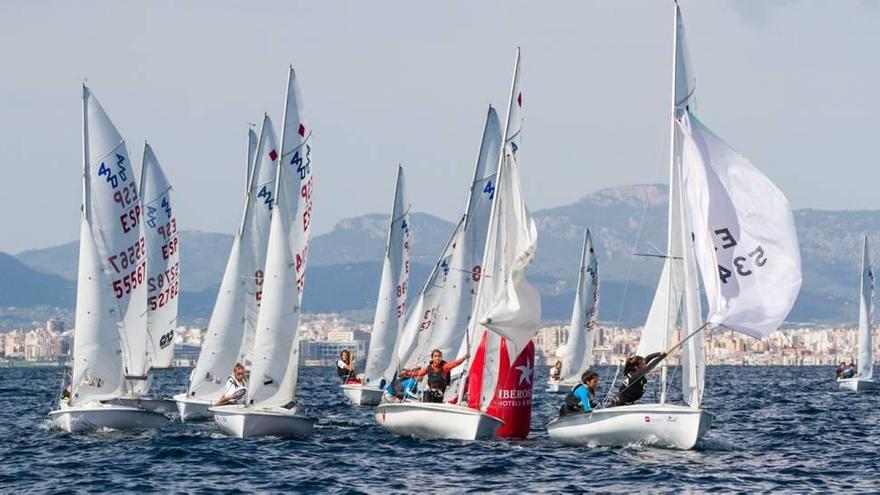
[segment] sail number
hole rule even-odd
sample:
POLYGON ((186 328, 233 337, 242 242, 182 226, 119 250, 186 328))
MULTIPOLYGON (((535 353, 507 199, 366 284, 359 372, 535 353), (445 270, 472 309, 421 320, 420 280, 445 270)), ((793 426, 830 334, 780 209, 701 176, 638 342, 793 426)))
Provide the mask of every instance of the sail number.
POLYGON ((175 281, 170 285, 166 287, 163 291, 156 295, 148 297, 148 301, 150 310, 156 310, 165 306, 178 296, 179 292, 179 282, 175 281))
POLYGON ((144 281, 146 269, 146 260, 140 262, 135 269, 118 279, 112 281, 112 285, 116 298, 119 299, 130 293, 143 283, 144 281))
POLYGON ((125 270, 134 265, 146 254, 145 243, 145 239, 142 235, 140 239, 130 246, 117 254, 111 255, 107 259, 113 269, 118 273, 123 270, 125 270))
POLYGON ((475 282, 479 282, 481 278, 481 265, 475 265, 472 270, 472 280, 475 282))
MULTIPOLYGON (((757 245, 755 248, 748 252, 746 256, 737 256, 732 259, 733 264, 732 269, 719 264, 718 269, 721 282, 726 284, 734 274, 745 277, 752 275, 754 270, 764 266, 767 261, 765 250, 761 245, 757 245)), ((728 228, 721 228, 713 231, 721 243, 721 250, 730 249, 738 245, 738 242, 728 228)))
POLYGON ((436 307, 429 310, 426 310, 424 314, 422 323, 420 325, 420 331, 425 331, 431 327, 436 317, 437 311, 436 307))
POLYGON ((158 290, 163 290, 165 287, 179 279, 179 262, 153 277, 148 278, 148 292, 154 292, 158 290))

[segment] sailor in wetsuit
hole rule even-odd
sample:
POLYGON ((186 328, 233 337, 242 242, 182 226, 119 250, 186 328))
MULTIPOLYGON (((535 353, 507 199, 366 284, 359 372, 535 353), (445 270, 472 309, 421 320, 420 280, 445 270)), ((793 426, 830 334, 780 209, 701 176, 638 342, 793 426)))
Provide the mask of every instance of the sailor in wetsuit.
POLYGON ((354 368, 354 360, 347 349, 343 349, 340 353, 339 358, 337 361, 336 366, 337 375, 341 380, 343 384, 349 382, 356 381, 356 376, 357 374, 354 368))
POLYGON ((657 352, 644 357, 636 355, 627 359, 624 369, 624 379, 620 387, 617 395, 612 401, 612 406, 620 406, 632 404, 637 401, 643 396, 647 380, 645 376, 641 376, 636 382, 632 383, 634 376, 638 374, 645 368, 666 357, 666 353, 661 352, 657 352))
POLYGON ((563 416, 580 412, 589 412, 599 407, 599 403, 596 397, 596 393, 598 389, 599 381, 598 373, 588 370, 582 374, 581 383, 575 386, 572 390, 565 398, 558 415, 563 416))
POLYGON ((442 359, 442 352, 438 349, 434 349, 431 354, 431 362, 426 368, 414 370, 412 374, 413 378, 420 378, 427 375, 427 383, 428 387, 423 396, 423 402, 443 402, 444 394, 451 381, 451 371, 456 367, 463 363, 469 356, 468 354, 460 358, 448 363, 442 359))
POLYGON ((228 377, 225 390, 223 394, 214 405, 219 406, 233 404, 244 404, 246 399, 247 389, 247 373, 244 366, 240 363, 235 363, 232 374, 228 377))

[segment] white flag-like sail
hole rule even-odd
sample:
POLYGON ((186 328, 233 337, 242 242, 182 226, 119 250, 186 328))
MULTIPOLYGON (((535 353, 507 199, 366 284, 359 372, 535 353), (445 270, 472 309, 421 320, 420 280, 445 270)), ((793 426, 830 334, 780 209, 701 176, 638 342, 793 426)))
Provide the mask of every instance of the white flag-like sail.
POLYGON ((864 238, 861 272, 858 347, 858 378, 863 379, 871 379, 873 375, 872 337, 875 314, 874 283, 874 273, 869 254, 867 236, 864 238))
POLYGON ((598 262, 593 247, 589 229, 586 230, 578 275, 578 279, 567 341, 558 354, 562 362, 561 378, 563 382, 579 381, 581 374, 591 366, 599 301, 599 287, 598 262))
POLYGON ((514 359, 538 330, 541 309, 540 296, 525 278, 525 269, 534 257, 537 245, 537 230, 526 206, 520 185, 516 157, 510 152, 499 172, 498 189, 496 193, 494 217, 489 231, 483 274, 486 278, 480 287, 478 321, 496 333, 513 343, 511 354, 514 359))
POLYGON ((388 239, 370 341, 370 347, 364 372, 366 385, 379 385, 383 378, 387 381, 391 380, 396 369, 392 369, 394 347, 399 335, 406 309, 409 274, 410 230, 410 221, 409 217, 410 205, 406 195, 403 170, 399 167, 389 226, 388 239))
POLYGON ((692 114, 685 112, 677 124, 683 135, 682 160, 682 175, 694 237, 694 246, 709 305, 708 322, 759 338, 776 330, 786 317, 794 303, 801 285, 801 263, 793 216, 787 200, 780 190, 754 166, 711 132, 692 114))
POLYGON ((116 314, 121 321, 121 331, 123 336, 125 372, 127 376, 141 380, 145 379, 148 369, 146 327, 147 302, 146 279, 146 247, 141 225, 143 217, 141 203, 135 175, 124 140, 90 90, 83 86, 86 112, 86 154, 89 161, 86 168, 89 175, 89 196, 85 204, 93 232, 93 237, 115 298, 116 314))
POLYGON ((147 289, 148 293, 147 324, 148 350, 150 357, 150 366, 154 369, 171 367, 174 350, 174 330, 177 324, 180 266, 178 228, 172 205, 171 187, 150 145, 145 143, 141 174, 141 185, 140 189, 143 203, 144 226, 147 254, 147 289))

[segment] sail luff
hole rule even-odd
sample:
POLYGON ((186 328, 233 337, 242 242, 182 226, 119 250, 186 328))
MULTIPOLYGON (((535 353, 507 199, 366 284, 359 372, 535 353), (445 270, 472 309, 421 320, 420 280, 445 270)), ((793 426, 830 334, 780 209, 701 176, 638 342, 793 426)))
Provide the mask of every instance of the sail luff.
POLYGON ((870 258, 867 235, 864 238, 861 265, 859 320, 858 349, 858 378, 867 380, 873 378, 873 331, 875 312, 874 285, 874 273, 870 258))

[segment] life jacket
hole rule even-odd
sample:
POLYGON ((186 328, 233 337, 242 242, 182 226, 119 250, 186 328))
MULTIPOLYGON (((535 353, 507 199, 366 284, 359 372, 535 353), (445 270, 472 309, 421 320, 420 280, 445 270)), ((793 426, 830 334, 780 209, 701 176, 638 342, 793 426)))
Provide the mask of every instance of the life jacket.
POLYGON ((339 366, 337 360, 337 364, 336 368, 338 377, 343 378, 341 377, 346 377, 350 374, 349 370, 339 366))
POLYGON ((585 384, 578 384, 565 396, 564 403, 564 407, 567 411, 571 412, 582 411, 583 409, 581 402, 579 398, 575 396, 574 392, 580 387, 585 387, 585 384))
POLYGON ((639 381, 630 386, 630 381, 631 377, 628 376, 623 382, 620 387, 621 392, 618 395, 618 400, 621 405, 630 404, 636 402, 644 395, 645 387, 647 383, 647 379, 644 377, 640 378, 639 381))
POLYGON ((429 388, 443 392, 444 392, 451 381, 451 372, 444 372, 444 368, 447 363, 441 360, 439 370, 435 370, 432 364, 428 364, 427 379, 427 383, 429 388))

